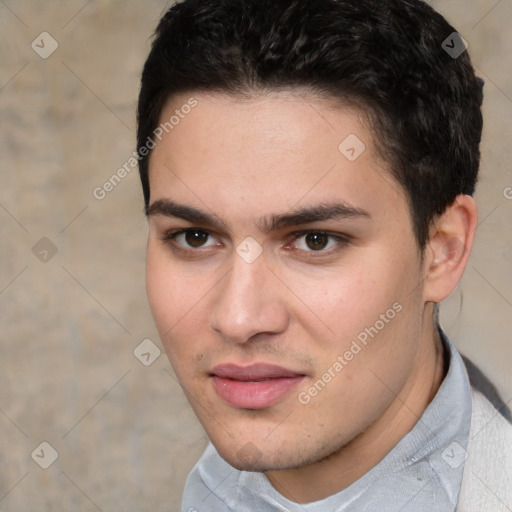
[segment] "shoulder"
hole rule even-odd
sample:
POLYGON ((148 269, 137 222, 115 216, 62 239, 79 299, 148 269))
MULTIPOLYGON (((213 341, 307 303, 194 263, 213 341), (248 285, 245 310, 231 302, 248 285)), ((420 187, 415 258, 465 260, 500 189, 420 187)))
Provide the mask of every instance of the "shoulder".
POLYGON ((472 405, 471 426, 467 449, 467 456, 457 512, 498 512, 511 510, 512 506, 512 426, 481 392, 472 388, 472 405))

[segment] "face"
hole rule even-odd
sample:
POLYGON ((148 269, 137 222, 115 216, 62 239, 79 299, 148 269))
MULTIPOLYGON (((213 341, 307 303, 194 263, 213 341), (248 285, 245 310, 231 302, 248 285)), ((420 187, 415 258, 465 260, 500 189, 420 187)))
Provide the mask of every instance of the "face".
MULTIPOLYGON (((294 468, 311 464, 350 444, 363 431, 382 422, 397 396, 389 391, 404 389, 418 370, 423 311, 421 263, 405 194, 377 157, 371 133, 354 110, 333 105, 330 101, 293 92, 274 92, 249 99, 213 93, 193 94, 197 105, 159 141, 150 158, 150 207, 146 283, 151 310, 171 363, 191 405, 219 453, 236 468, 261 471, 294 468)), ((163 123, 189 101, 189 96, 174 97, 161 114, 163 123)))

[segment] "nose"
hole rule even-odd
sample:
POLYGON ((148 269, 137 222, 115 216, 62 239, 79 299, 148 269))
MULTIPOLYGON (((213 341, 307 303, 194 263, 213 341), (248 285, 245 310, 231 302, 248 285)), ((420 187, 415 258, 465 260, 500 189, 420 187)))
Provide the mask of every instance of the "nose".
POLYGON ((232 268, 215 289, 214 303, 210 317, 210 326, 216 332, 227 342, 240 344, 256 339, 260 335, 278 334, 286 330, 289 320, 286 305, 278 293, 280 289, 273 274, 268 268, 263 254, 254 262, 248 263, 235 253, 232 268))

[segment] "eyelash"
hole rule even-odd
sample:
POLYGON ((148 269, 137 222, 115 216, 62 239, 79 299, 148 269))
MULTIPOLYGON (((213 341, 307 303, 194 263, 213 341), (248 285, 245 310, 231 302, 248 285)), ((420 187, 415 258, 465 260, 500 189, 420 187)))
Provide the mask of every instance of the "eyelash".
MULTIPOLYGON (((309 255, 305 258, 318 258, 332 255, 336 253, 352 243, 352 239, 348 235, 336 234, 321 230, 303 230, 292 233, 293 239, 285 245, 288 246, 304 236, 311 234, 316 234, 326 236, 337 242, 337 246, 328 250, 308 251, 299 249, 294 250, 304 252, 309 255)), ((171 246, 172 250, 192 257, 200 255, 204 248, 186 248, 175 242, 176 238, 180 235, 192 231, 198 231, 213 236, 208 230, 197 228, 186 228, 167 232, 161 238, 162 242, 171 246)), ((206 246, 206 249, 215 246, 206 246)))

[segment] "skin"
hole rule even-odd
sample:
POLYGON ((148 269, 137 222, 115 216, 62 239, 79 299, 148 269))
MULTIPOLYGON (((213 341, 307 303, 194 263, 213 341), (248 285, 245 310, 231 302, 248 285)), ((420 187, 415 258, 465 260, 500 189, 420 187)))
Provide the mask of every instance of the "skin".
MULTIPOLYGON (((371 132, 356 111, 296 90, 256 94, 245 98, 217 93, 196 93, 198 106, 157 144, 150 158, 150 206, 146 280, 149 301, 155 322, 171 363, 191 405, 219 454, 237 469, 264 472, 272 485, 288 499, 302 504, 321 499, 349 486, 374 466, 410 431, 434 396, 444 376, 443 349, 433 322, 433 303, 443 300, 456 287, 468 258, 476 222, 476 208, 470 196, 460 196, 432 226, 430 240, 422 255, 417 246, 405 193, 377 155, 371 132), (222 400, 212 388, 211 371, 216 365, 229 362, 244 366, 257 362, 273 363, 304 375, 302 381, 276 404, 259 410, 235 408, 222 400), (403 307, 306 405, 298 399, 349 349, 353 340, 397 303, 403 307), (265 229, 264 220, 299 209, 340 202, 364 214, 265 229), (222 224, 190 221, 172 216, 160 206, 167 201, 201 210, 222 224), (352 163, 337 148, 350 133, 365 143, 367 149, 352 163), (249 264, 235 250, 250 235, 264 251, 249 264), (327 246, 319 249, 302 231, 323 231, 346 238, 345 242, 319 237, 327 246), (201 246, 190 246, 191 234, 165 239, 168 234, 183 229, 197 229, 201 246)), ((190 95, 172 97, 161 114, 164 122, 190 95)))

